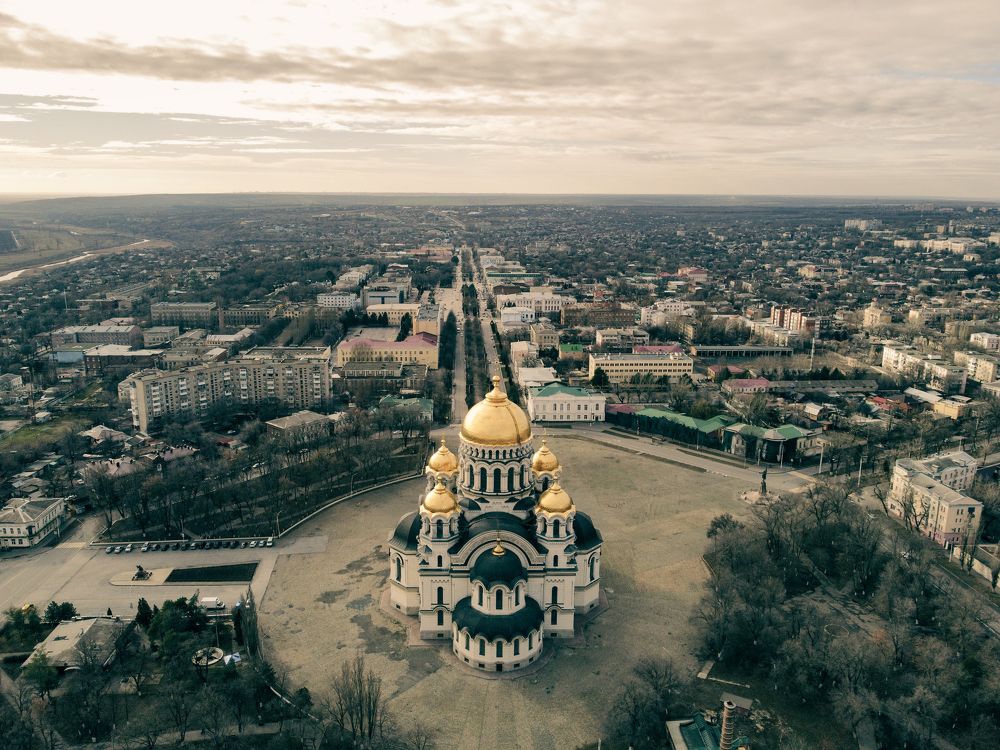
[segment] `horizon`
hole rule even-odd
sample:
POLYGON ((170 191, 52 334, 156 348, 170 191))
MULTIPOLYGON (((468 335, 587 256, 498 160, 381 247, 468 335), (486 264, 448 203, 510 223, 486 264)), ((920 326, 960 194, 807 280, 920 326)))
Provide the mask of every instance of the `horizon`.
POLYGON ((872 6, 807 7, 789 0, 760 0, 749 14, 745 3, 637 2, 621 7, 606 0, 515 0, 502 7, 476 0, 415 0, 375 6, 282 2, 251 9, 229 0, 208 6, 188 0, 157 7, 106 0, 99 15, 86 6, 51 7, 22 0, 9 0, 0 16, 0 193, 70 196, 178 194, 287 193, 462 195, 658 195, 875 197, 988 202, 1000 200, 1000 55, 992 31, 1000 20, 1000 7, 982 0, 963 1, 964 12, 944 14, 931 0, 894 1, 872 6))

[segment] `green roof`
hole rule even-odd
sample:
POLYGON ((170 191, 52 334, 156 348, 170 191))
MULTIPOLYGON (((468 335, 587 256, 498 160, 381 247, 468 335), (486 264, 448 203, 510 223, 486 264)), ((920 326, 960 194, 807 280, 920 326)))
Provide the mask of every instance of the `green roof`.
POLYGON ((538 397, 544 397, 562 394, 578 397, 586 397, 593 394, 589 391, 582 388, 569 386, 559 383, 551 383, 538 388, 532 389, 532 395, 538 397))
POLYGON ((768 440, 788 440, 802 438, 811 434, 811 432, 800 428, 796 426, 787 424, 774 428, 763 428, 743 423, 739 423, 730 426, 728 429, 741 435, 768 440))
POLYGON ((698 419, 678 412, 656 408, 646 408, 636 412, 637 416, 664 419, 689 428, 694 429, 706 434, 715 432, 733 423, 734 419, 727 415, 719 415, 707 420, 698 419))
POLYGON ((560 343, 560 351, 569 352, 583 352, 583 344, 565 343, 560 343))
POLYGON ((695 714, 691 723, 683 725, 679 728, 688 750, 718 750, 721 738, 719 728, 706 722, 701 714, 695 714))

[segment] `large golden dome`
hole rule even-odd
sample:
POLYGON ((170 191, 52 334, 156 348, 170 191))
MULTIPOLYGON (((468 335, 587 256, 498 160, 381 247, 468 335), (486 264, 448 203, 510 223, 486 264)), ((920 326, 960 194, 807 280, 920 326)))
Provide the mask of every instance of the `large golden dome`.
POLYGON ((565 513, 574 509, 573 501, 568 493, 561 488, 560 484, 556 481, 544 492, 540 495, 536 509, 552 513, 565 513))
POLYGON ((552 472, 559 468, 559 462, 556 456, 548 447, 547 440, 543 438, 542 445, 540 449, 533 454, 531 467, 536 473, 545 472, 552 472))
POLYGON ((439 480, 434 488, 424 496, 421 508, 430 513, 440 513, 444 514, 459 510, 455 496, 445 487, 443 483, 439 480))
POLYGON ((430 458, 427 465, 433 472, 450 474, 458 470, 458 457, 450 451, 446 446, 444 437, 441 437, 440 447, 430 458))
POLYGON ((523 443, 531 438, 530 422, 523 409, 509 400, 506 393, 500 389, 500 377, 493 376, 494 387, 483 400, 473 406, 466 415, 461 428, 461 434, 464 439, 480 445, 497 446, 511 446, 523 443))

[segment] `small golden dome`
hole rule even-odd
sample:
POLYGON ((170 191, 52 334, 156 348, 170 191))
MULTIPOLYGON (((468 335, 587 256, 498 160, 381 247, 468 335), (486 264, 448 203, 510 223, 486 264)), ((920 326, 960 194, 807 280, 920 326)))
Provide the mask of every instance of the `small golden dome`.
POLYGON ((500 378, 494 375, 493 380, 494 386, 484 399, 472 407, 464 418, 461 430, 462 437, 472 443, 491 446, 509 446, 518 445, 531 439, 530 421, 523 409, 509 400, 506 393, 500 388, 500 378))
POLYGON ((442 437, 439 449, 431 456, 427 464, 428 468, 437 473, 445 473, 450 474, 458 470, 458 458, 446 446, 444 437, 442 437))
POLYGON ((533 454, 531 466, 534 472, 552 472, 559 468, 559 462, 556 456, 548 447, 547 440, 543 438, 541 448, 533 454))
POLYGON ((431 513, 440 513, 444 514, 459 510, 455 496, 447 489, 443 483, 439 480, 431 491, 426 494, 421 505, 421 509, 431 513))
POLYGON ((560 484, 556 481, 544 492, 540 496, 535 510, 539 510, 551 513, 565 513, 574 509, 573 501, 569 494, 561 488, 560 484))

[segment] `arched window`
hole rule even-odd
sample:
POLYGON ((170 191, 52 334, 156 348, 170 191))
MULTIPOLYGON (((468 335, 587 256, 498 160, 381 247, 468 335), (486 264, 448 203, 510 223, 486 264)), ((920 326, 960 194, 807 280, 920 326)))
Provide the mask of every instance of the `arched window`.
POLYGON ((479 639, 479 654, 481 655, 485 655, 485 642, 483 639, 479 639))
POLYGON ((503 593, 501 589, 497 589, 495 596, 495 609, 499 611, 503 609, 503 593))
POLYGON ((484 590, 482 586, 481 585, 478 589, 478 594, 477 592, 478 600, 478 605, 481 606, 483 605, 484 590))
POLYGON ((558 555, 554 555, 553 560, 553 567, 558 567, 559 565, 559 557, 558 555))
POLYGON ((444 535, 444 523, 442 519, 438 519, 435 523, 436 527, 436 534, 437 538, 442 538, 444 535))
POLYGON ((558 603, 558 587, 554 585, 551 590, 551 603, 554 605, 558 603))
POLYGON ((443 587, 439 586, 436 590, 436 604, 444 604, 444 591, 443 587))
POLYGON ((543 491, 547 489, 549 485, 550 481, 549 477, 544 477, 542 481, 542 489, 543 491))
POLYGON ((401 558, 397 557, 395 559, 395 581, 401 581, 402 573, 402 563, 401 558))
POLYGON ((440 554, 437 557, 437 567, 439 568, 443 567, 443 558, 440 554))
POLYGON ((542 534, 546 534, 547 532, 547 520, 544 518, 542 518, 542 534))
POLYGON ((479 474, 479 487, 480 491, 485 492, 487 488, 487 471, 485 467, 481 467, 479 474))
POLYGON ((501 493, 501 471, 499 468, 495 468, 493 474, 493 489, 494 493, 501 493))
POLYGON ((474 467, 470 464, 468 468, 468 478, 467 483, 470 488, 474 487, 473 486, 474 472, 474 467))
POLYGON ((523 489, 525 485, 525 466, 522 464, 520 468, 519 488, 523 489))
POLYGON ((550 622, 553 626, 557 624, 557 610, 553 609, 551 612, 550 618, 550 622))
POLYGON ((514 602, 515 606, 520 606, 520 587, 515 587, 514 594, 514 602))
POLYGON ((592 556, 589 561, 589 578, 592 582, 595 578, 595 568, 596 556, 592 556))
POLYGON ((513 655, 518 657, 520 650, 520 638, 518 638, 513 641, 513 655))
POLYGON ((444 610, 439 609, 437 612, 437 626, 444 626, 444 610))
POLYGON ((507 488, 508 492, 514 491, 515 487, 514 482, 515 472, 513 466, 508 469, 507 485, 508 484, 507 488))
POLYGON ((529 651, 533 648, 534 632, 533 634, 533 631, 529 633, 528 640, 528 645, 529 651))
POLYGON ((464 647, 466 651, 468 651, 470 647, 470 636, 467 632, 465 635, 464 642, 464 647))
POLYGON ((553 521, 553 533, 552 531, 554 537, 560 537, 560 521, 557 519, 553 521))
POLYGON ((503 644, 501 640, 496 643, 496 658, 503 658, 503 644))

